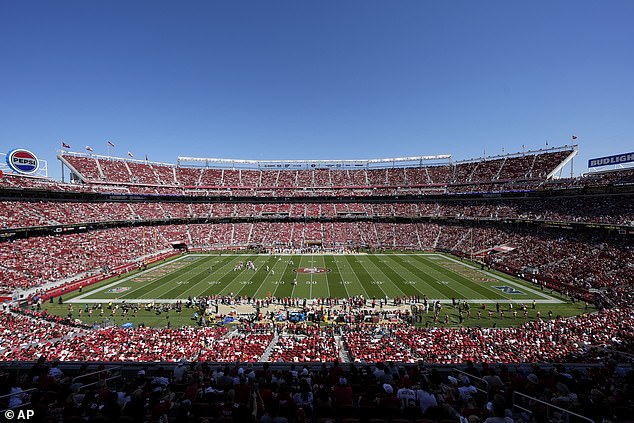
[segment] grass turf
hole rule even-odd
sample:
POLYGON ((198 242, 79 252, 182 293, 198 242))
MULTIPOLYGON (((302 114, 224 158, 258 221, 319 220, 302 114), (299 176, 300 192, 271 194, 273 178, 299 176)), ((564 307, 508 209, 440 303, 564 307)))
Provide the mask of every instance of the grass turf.
MULTIPOLYGON (((203 295, 225 295, 262 298, 269 296, 304 298, 363 296, 372 299, 416 296, 450 303, 452 298, 466 300, 472 304, 471 318, 463 322, 461 326, 512 326, 525 322, 521 310, 515 319, 509 311, 502 319, 497 312, 491 320, 487 311, 483 311, 481 320, 476 318, 477 309, 485 304, 489 310, 499 303, 505 311, 511 302, 518 306, 522 302, 529 307, 529 319, 535 318, 538 310, 544 319, 551 310, 554 316, 568 316, 586 312, 584 303, 571 304, 561 297, 548 291, 542 291, 522 281, 500 273, 481 269, 451 256, 433 253, 429 254, 306 255, 187 255, 152 266, 147 270, 108 280, 65 296, 65 300, 74 304, 76 318, 78 308, 83 308, 85 303, 106 303, 125 301, 129 303, 170 302, 203 295), (234 270, 237 263, 252 260, 257 269, 234 270), (534 311, 531 306, 533 299, 538 303, 534 311)), ((154 326, 164 326, 168 319, 165 313, 158 315, 154 312, 141 310, 136 317, 109 316, 107 310, 104 318, 97 312, 92 317, 82 316, 82 320, 92 323, 109 318, 117 325, 128 321, 154 326)), ((169 312, 172 328, 192 324, 191 317, 193 310, 184 309, 183 313, 169 312)), ((68 305, 47 304, 43 307, 51 313, 65 316, 68 312, 68 305)), ((446 305, 440 320, 448 313, 450 317, 449 325, 459 324, 458 311, 446 305)), ((430 312, 421 322, 432 324, 430 312)))

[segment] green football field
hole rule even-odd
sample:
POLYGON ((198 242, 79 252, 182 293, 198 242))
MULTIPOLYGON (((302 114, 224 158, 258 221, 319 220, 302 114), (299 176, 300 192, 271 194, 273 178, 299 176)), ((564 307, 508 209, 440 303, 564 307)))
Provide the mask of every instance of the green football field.
POLYGON ((189 254, 137 273, 104 284, 68 299, 71 303, 144 302, 167 302, 208 295, 224 295, 263 298, 270 296, 313 299, 321 297, 345 297, 362 296, 368 298, 415 296, 448 302, 453 298, 476 303, 520 303, 561 304, 562 299, 509 276, 484 270, 448 255, 429 253, 423 254, 298 255, 265 255, 225 254, 221 255, 189 254), (255 269, 239 265, 252 260, 255 269))

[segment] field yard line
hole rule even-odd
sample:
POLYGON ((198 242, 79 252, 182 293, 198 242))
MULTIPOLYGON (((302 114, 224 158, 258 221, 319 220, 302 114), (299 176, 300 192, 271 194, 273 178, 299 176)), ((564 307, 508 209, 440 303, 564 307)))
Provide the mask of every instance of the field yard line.
MULTIPOLYGON (((289 260, 286 260, 286 265, 284 271, 283 271, 281 276, 283 277, 283 275, 287 272, 288 268, 289 264, 290 266, 289 260)), ((273 296, 276 297, 277 291, 280 286, 279 284, 278 284, 273 292, 273 296)), ((292 285, 291 292, 291 299, 293 296, 294 291, 296 285, 292 285)), ((301 258, 299 258, 297 264, 298 268, 299 267, 301 262, 301 258)), ((297 266, 296 265, 293 261, 293 266, 297 266)), ((293 279, 295 280, 298 278, 294 277, 293 279)), ((290 255, 291 258, 294 255, 290 255)))
POLYGON ((428 281, 416 272, 418 272, 427 275, 427 272, 417 266, 418 262, 414 263, 408 259, 404 259, 398 256, 399 261, 394 257, 389 257, 390 269, 404 279, 409 275, 411 279, 415 282, 412 286, 422 297, 426 297, 432 295, 442 296, 443 294, 432 285, 433 279, 428 281), (411 270, 407 266, 415 267, 415 270, 411 270))
MULTIPOLYGON (((375 268, 382 274, 383 274, 387 282, 388 282, 397 290, 401 292, 402 296, 407 296, 403 290, 386 274, 383 272, 381 268, 374 263, 369 259, 369 255, 367 261, 371 266, 375 268)), ((362 260, 361 264, 363 268, 371 274, 368 269, 368 268, 364 266, 363 262, 362 260)), ((392 298, 396 297, 396 295, 395 294, 392 298)))
MULTIPOLYGON (((377 284, 378 289, 383 293, 382 298, 384 298, 388 295, 387 294, 382 288, 381 285, 377 284)), ((367 269, 364 265, 363 267, 363 262, 359 260, 357 260, 361 265, 366 272, 371 276, 373 275, 367 270, 367 269)), ((350 267, 356 278, 356 272, 355 274, 354 270, 350 264, 350 267)), ((361 284, 361 281, 357 278, 361 284)))
MULTIPOLYGON (((229 280, 226 285, 218 291, 217 295, 226 295, 222 293, 226 291, 233 292, 230 290, 234 289, 234 285, 237 281, 239 277, 243 276, 247 271, 252 272, 252 269, 247 268, 246 262, 249 261, 257 260, 257 255, 249 254, 243 256, 242 260, 237 260, 243 262, 243 268, 235 274, 234 270, 227 270, 219 279, 224 278, 233 273, 234 277, 229 280)), ((234 292, 234 296, 237 296, 239 291, 240 291, 244 288, 240 286, 236 286, 236 290, 234 292)), ((249 281, 252 278, 248 278, 249 281)))
POLYGON ((365 286, 358 277, 351 264, 347 261, 346 257, 344 257, 344 262, 350 269, 355 278, 366 294, 366 298, 370 299, 373 298, 373 297, 369 295, 365 286))
MULTIPOLYGON (((297 284, 292 287, 291 292, 293 298, 309 298, 311 290, 310 281, 310 277, 309 273, 297 273, 296 276, 297 284)), ((309 261, 312 255, 304 255, 299 258, 297 268, 308 268, 312 266, 309 261)))
MULTIPOLYGON (((310 275, 309 294, 309 299, 312 300, 312 296, 313 278, 313 274, 311 271, 310 275)), ((311 256, 311 268, 314 267, 314 256, 311 256)))
POLYGON ((349 267, 354 277, 357 281, 358 284, 365 293, 365 298, 372 298, 369 294, 365 288, 365 287, 358 278, 355 273, 351 266, 347 261, 345 257, 343 257, 342 264, 340 267, 339 265, 336 258, 334 260, 337 265, 337 267, 341 276, 342 281, 345 280, 343 276, 342 269, 343 265, 349 267))
MULTIPOLYGON (((447 279, 457 284, 457 288, 452 284, 451 286, 447 284, 443 289, 454 293, 449 296, 457 299, 476 298, 482 295, 487 295, 478 292, 470 287, 471 279, 438 263, 431 263, 428 265, 422 262, 429 259, 422 257, 415 257, 418 262, 429 267, 429 272, 424 272, 430 275, 434 274, 448 282, 447 279), (432 264, 447 272, 448 274, 434 268, 432 264)), ((491 296, 497 295, 501 297, 497 301, 505 301, 506 297, 501 294, 486 288, 485 290, 490 292, 491 296)))
POLYGON ((475 266, 462 262, 453 258, 449 256, 442 256, 449 260, 462 265, 473 269, 488 276, 495 278, 500 279, 519 288, 523 289, 532 293, 542 298, 553 301, 557 303, 565 303, 565 301, 560 300, 547 294, 544 294, 538 291, 524 285, 511 280, 499 275, 486 271, 479 269, 475 266))
MULTIPOLYGON (((330 289, 330 285, 328 282, 328 271, 325 276, 325 283, 327 288, 328 294, 328 298, 332 298, 332 294, 330 289)), ((327 269, 326 265, 326 261, 324 256, 322 256, 323 266, 323 267, 327 269)))
MULTIPOLYGON (((261 289, 266 289, 264 285, 268 283, 267 280, 268 278, 272 277, 271 273, 269 271, 258 288, 253 295, 253 297, 258 297, 258 295, 261 289)), ((285 263, 284 270, 279 274, 282 279, 287 270, 289 265, 290 265, 289 260, 285 260, 286 264, 285 263)), ((271 270, 275 270, 275 267, 281 264, 282 264, 282 262, 278 260, 270 269, 271 270)), ((274 297, 275 295, 275 290, 276 292, 278 285, 280 284, 276 285, 274 290, 270 290, 273 294, 274 297)))
MULTIPOLYGON (((182 298, 187 298, 190 296, 189 291, 192 291, 198 287, 205 279, 195 284, 180 294, 182 298)), ((232 266, 236 261, 236 259, 232 259, 223 265, 213 271, 214 277, 216 272, 220 271, 225 268, 232 266)), ((201 291, 199 290, 193 293, 195 298, 196 297, 200 296, 202 292, 206 291, 206 288, 201 291)), ((206 258, 216 260, 221 256, 213 255, 207 255, 206 258)), ((225 271, 221 276, 217 278, 218 280, 224 276, 229 272, 225 271)))
MULTIPOLYGON (((500 292, 495 291, 487 286, 477 286, 481 290, 488 293, 484 294, 476 289, 476 283, 469 277, 438 262, 429 261, 429 258, 423 257, 418 257, 417 261, 425 260, 429 262, 428 268, 430 273, 437 274, 443 277, 448 278, 452 281, 457 283, 460 288, 458 290, 455 285, 449 286, 446 287, 459 294, 464 298, 477 298, 482 295, 490 295, 494 300, 496 296, 500 297, 498 301, 504 301, 509 298, 500 292), (434 268, 433 266, 440 267, 443 271, 434 268)), ((457 295, 456 298, 460 298, 457 295)))
MULTIPOLYGON (((326 272, 325 277, 325 282, 328 294, 327 298, 331 298, 332 296, 329 285, 328 280, 328 272, 326 272)), ((325 256, 322 255, 317 257, 321 257, 322 262, 322 267, 327 269, 326 263, 325 256)))
MULTIPOLYGON (((341 271, 338 265, 336 258, 333 258, 333 262, 335 265, 337 269, 337 271, 340 276, 341 281, 347 296, 347 298, 350 298, 350 294, 349 291, 348 291, 345 283, 343 283, 343 279, 341 276, 341 271)), ((329 282, 328 275, 327 277, 327 281, 329 282)), ((367 296, 367 291, 366 294, 367 296)))
MULTIPOLYGON (((79 300, 85 299, 84 297, 100 292, 136 277, 160 268, 169 264, 185 259, 188 256, 184 256, 159 265, 132 275, 125 277, 122 279, 111 283, 99 288, 90 291, 75 297, 66 301, 67 302, 83 302, 79 300), (73 301, 77 300, 79 301, 73 301)), ((104 302, 102 300, 98 302, 104 302)))
MULTIPOLYGON (((213 259, 209 256, 207 256, 206 259, 201 259, 198 265, 193 267, 191 270, 182 275, 183 279, 189 279, 194 277, 204 272, 198 271, 202 268, 208 268, 209 262, 213 259), (187 278, 184 276, 187 275, 187 278)), ((174 285, 169 285, 175 281, 172 279, 167 284, 159 285, 144 294, 140 299, 145 299, 149 294, 158 290, 161 294, 156 296, 161 297, 177 287, 174 285), (166 286, 169 289, 165 290, 166 286)), ((194 288, 200 284, 196 283, 195 284, 178 295, 178 298, 186 298, 186 293, 194 288)))
MULTIPOLYGON (((175 285, 168 285, 174 282, 172 278, 168 283, 162 285, 158 285, 154 288, 148 291, 141 296, 137 297, 140 299, 144 299, 144 296, 158 290, 162 290, 161 295, 158 295, 159 297, 165 294, 175 287, 175 285), (168 289, 165 292, 166 285, 168 289)), ((182 275, 185 280, 184 275, 188 275, 188 274, 192 273, 191 277, 193 277, 198 274, 199 274, 198 270, 203 267, 207 267, 208 260, 200 259, 202 260, 196 261, 197 265, 182 275), (197 270, 194 272, 195 269, 199 269, 197 270)), ((158 279, 151 282, 149 283, 155 283, 158 279)), ((130 294, 132 292, 127 292, 126 295, 130 294)))
MULTIPOLYGON (((190 267, 182 276, 192 274, 202 267, 207 261, 203 259, 199 259, 193 261, 189 264, 180 269, 176 269, 171 272, 161 276, 159 276, 153 280, 145 283, 140 284, 128 291, 123 295, 125 297, 138 291, 143 290, 148 287, 151 286, 160 279, 164 277, 170 276, 170 282, 173 281, 173 274, 179 271, 184 270, 190 267)), ((160 287, 164 287, 163 285, 159 285, 146 292, 141 295, 132 296, 138 299, 143 298, 142 296, 154 291, 160 287)))
MULTIPOLYGON (((248 281, 254 283, 253 278, 258 276, 258 270, 262 270, 262 269, 271 259, 271 257, 266 257, 257 255, 252 259, 250 259, 253 263, 256 270, 251 275, 248 279, 248 281)), ((234 296, 242 296, 242 292, 249 286, 249 284, 245 284, 238 289, 235 293, 234 291, 234 296)), ((260 287, 264 282, 266 276, 265 276, 260 283, 260 287)), ((237 281, 235 279, 229 283, 232 284, 237 281)), ((274 263, 272 267, 273 268, 275 267, 276 263, 274 263)), ((248 297, 249 295, 245 295, 248 297)))
MULTIPOLYGON (((401 274, 405 272, 410 275, 414 279, 423 282, 425 287, 427 287, 437 295, 442 295, 442 292, 438 291, 433 285, 414 273, 403 265, 394 259, 391 259, 391 261, 397 268, 395 269, 402 269, 403 271, 401 274)), ((429 294, 420 290, 418 284, 414 286, 419 293, 423 296, 427 296, 429 294)), ((412 263, 408 263, 414 266, 416 265, 412 263)))
MULTIPOLYGON (((297 282, 296 283, 292 285, 291 291, 290 298, 294 298, 294 293, 295 289, 298 285, 299 283, 297 282)), ((301 256, 298 260, 297 266, 299 267, 301 263, 301 256)), ((298 277, 294 278, 294 281, 297 281, 297 278, 298 277)), ((277 293, 277 290, 276 291, 277 293)))
MULTIPOLYGON (((250 260, 252 261, 256 256, 252 255, 248 255, 242 260, 245 264, 243 269, 239 271, 237 275, 236 275, 228 282, 226 286, 219 291, 216 295, 228 295, 224 291, 229 289, 236 280, 246 272, 251 270, 246 267, 246 262, 250 260)), ((223 277, 228 275, 233 271, 228 271, 223 277)), ((234 295, 238 295, 235 292, 234 295)), ((252 278, 247 278, 249 280, 252 278)), ((239 289, 242 290, 242 288, 239 289)))

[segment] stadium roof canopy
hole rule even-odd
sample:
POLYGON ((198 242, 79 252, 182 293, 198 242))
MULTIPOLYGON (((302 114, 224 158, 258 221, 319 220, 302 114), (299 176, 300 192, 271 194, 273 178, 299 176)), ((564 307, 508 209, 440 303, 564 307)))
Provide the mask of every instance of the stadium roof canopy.
POLYGON ((193 166, 218 167, 250 168, 263 169, 319 169, 342 168, 363 168, 408 167, 426 165, 440 165, 450 163, 452 155, 448 154, 419 156, 393 158, 369 159, 314 160, 259 160, 237 159, 207 158, 185 157, 178 157, 178 164, 181 165, 185 164, 193 166))
POLYGON ((373 169, 439 166, 496 160, 502 160, 517 157, 562 151, 570 151, 570 154, 547 178, 555 177, 576 155, 578 151, 578 145, 564 145, 564 146, 502 154, 457 161, 453 161, 451 154, 428 155, 389 158, 363 159, 309 160, 261 160, 214 158, 179 156, 176 164, 135 159, 128 157, 117 157, 81 152, 73 152, 65 150, 57 150, 57 158, 61 160, 65 156, 74 156, 113 161, 123 161, 132 163, 199 168, 238 169, 272 170, 333 169, 373 169))

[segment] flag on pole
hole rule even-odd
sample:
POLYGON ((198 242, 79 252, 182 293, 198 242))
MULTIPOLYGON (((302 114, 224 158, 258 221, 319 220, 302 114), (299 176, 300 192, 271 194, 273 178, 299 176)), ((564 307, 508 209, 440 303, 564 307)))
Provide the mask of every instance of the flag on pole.
POLYGON ((116 147, 115 146, 111 141, 107 141, 108 146, 112 147, 116 147))
POLYGON ((89 147, 91 146, 87 146, 84 148, 88 151, 92 152, 94 151, 93 148, 89 147))
POLYGON ((70 149, 71 147, 70 145, 63 142, 61 142, 62 148, 70 149))
POLYGON ((576 140, 577 138, 577 136, 573 135, 572 134, 572 138, 571 136, 572 140, 576 140))
POLYGON ((134 157, 132 153, 130 152, 127 153, 130 158, 133 158, 134 157))

